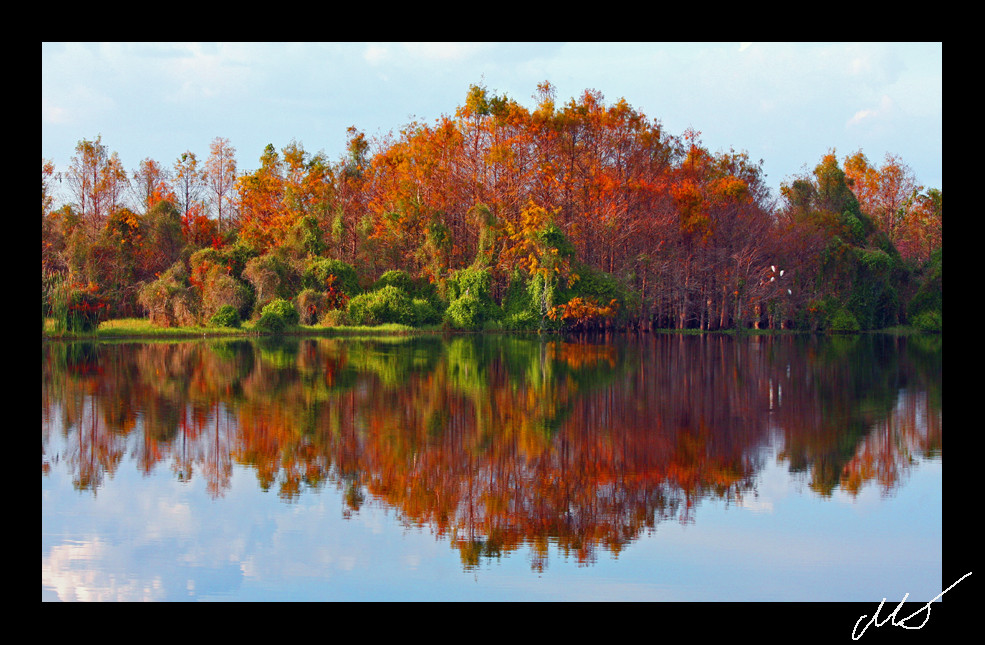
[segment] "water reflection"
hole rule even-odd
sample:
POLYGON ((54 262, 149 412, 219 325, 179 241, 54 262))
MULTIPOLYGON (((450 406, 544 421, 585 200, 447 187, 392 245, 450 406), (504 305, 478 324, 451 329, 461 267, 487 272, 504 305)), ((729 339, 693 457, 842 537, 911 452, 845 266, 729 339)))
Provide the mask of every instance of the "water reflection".
POLYGON ((371 340, 310 338, 162 343, 48 343, 42 347, 42 472, 65 468, 77 489, 95 494, 124 460, 132 460, 144 474, 168 469, 179 482, 201 477, 216 500, 229 491, 234 465, 247 466, 262 487, 290 503, 309 490, 331 485, 342 491, 348 515, 371 503, 396 509, 406 525, 426 527, 455 546, 466 569, 524 546, 531 548, 535 570, 545 567, 549 545, 585 564, 593 562, 599 549, 615 553, 663 521, 693 522, 696 505, 709 498, 736 504, 755 494, 756 478, 771 447, 780 445, 779 458, 820 497, 841 490, 853 496, 870 483, 891 494, 918 458, 941 458, 941 338, 868 336, 846 338, 690 336, 657 336, 601 342, 507 336, 399 337, 371 340))

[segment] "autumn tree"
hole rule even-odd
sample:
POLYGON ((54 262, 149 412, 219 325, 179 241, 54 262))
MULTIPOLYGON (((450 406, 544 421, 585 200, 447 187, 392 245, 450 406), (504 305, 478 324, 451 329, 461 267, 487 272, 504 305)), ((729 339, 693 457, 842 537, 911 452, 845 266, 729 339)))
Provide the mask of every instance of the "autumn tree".
POLYGON ((236 150, 226 138, 217 137, 210 143, 210 155, 206 161, 204 170, 206 186, 212 199, 212 207, 216 215, 219 232, 223 232, 224 225, 223 218, 224 212, 228 218, 231 196, 237 178, 236 169, 236 150))
POLYGON ((930 261, 934 251, 942 247, 942 193, 940 189, 931 188, 917 195, 915 207, 911 211, 907 226, 908 234, 904 242, 904 253, 922 262, 930 261))
POLYGON ((195 153, 187 151, 179 156, 173 165, 173 180, 174 190, 182 217, 187 219, 204 214, 204 205, 203 201, 205 185, 205 175, 200 167, 195 153))
POLYGON ((282 162, 279 154, 272 144, 268 144, 260 158, 260 167, 252 173, 242 175, 237 181, 236 188, 240 218, 240 238, 261 253, 282 241, 288 227, 288 215, 284 202, 285 183, 282 162))
POLYGON ((902 300, 900 291, 908 277, 899 255, 887 232, 863 211, 851 187, 853 181, 843 169, 832 151, 816 166, 812 177, 801 177, 796 191, 784 184, 783 191, 788 200, 788 208, 801 214, 797 216, 808 226, 814 229, 820 243, 814 247, 816 255, 793 260, 797 265, 797 280, 805 292, 813 292, 816 296, 802 304, 802 326, 829 328, 836 322, 848 329, 873 329, 895 324, 901 319, 902 300), (790 202, 793 196, 798 203, 790 202))
POLYGON ((77 155, 73 157, 66 178, 75 201, 76 208, 83 220, 94 226, 101 223, 121 202, 125 190, 129 182, 118 156, 115 152, 111 154, 98 136, 95 141, 81 140, 76 147, 77 155))
POLYGON ((146 212, 158 202, 165 199, 173 201, 176 199, 166 172, 157 161, 147 158, 141 161, 137 169, 133 171, 133 181, 132 186, 134 193, 134 207, 140 212, 146 212))
POLYGON ((845 159, 844 171, 851 184, 853 192, 857 195, 862 211, 874 219, 880 229, 884 231, 894 245, 898 245, 908 234, 907 225, 912 219, 911 213, 916 207, 917 196, 923 189, 918 184, 912 169, 897 155, 886 153, 882 167, 873 167, 861 150, 845 159))

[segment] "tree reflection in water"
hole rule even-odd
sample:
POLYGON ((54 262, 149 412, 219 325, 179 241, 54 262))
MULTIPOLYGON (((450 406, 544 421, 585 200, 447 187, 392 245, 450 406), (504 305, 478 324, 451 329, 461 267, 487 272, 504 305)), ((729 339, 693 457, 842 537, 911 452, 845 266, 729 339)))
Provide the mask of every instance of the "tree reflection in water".
POLYGON ((229 489, 234 465, 250 468, 262 487, 290 502, 308 490, 332 485, 342 491, 347 517, 369 502, 395 508, 406 525, 426 527, 458 548, 465 568, 528 545, 537 570, 545 566, 550 545, 589 564, 599 548, 615 553, 662 521, 693 522, 695 505, 708 497, 734 504, 753 494, 764 451, 777 441, 780 458, 821 497, 840 489, 854 496, 870 481, 888 493, 898 486, 917 457, 941 457, 941 337, 860 336, 841 338, 794 336, 658 335, 612 341, 514 336, 397 337, 368 340, 323 338, 152 343, 48 343, 43 345, 42 414, 42 473, 56 465, 71 470, 77 489, 96 491, 126 457, 146 473, 168 464, 177 480, 205 477, 210 496, 220 497, 229 489), (65 433, 56 453, 51 432, 65 433))

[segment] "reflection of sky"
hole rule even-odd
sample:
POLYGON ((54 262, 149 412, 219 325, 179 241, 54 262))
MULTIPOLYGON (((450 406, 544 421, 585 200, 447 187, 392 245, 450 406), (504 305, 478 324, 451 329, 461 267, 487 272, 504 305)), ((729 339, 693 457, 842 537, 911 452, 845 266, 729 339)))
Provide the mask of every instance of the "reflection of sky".
POLYGON ((463 571, 457 552, 443 539, 437 539, 426 529, 401 527, 397 513, 368 504, 344 520, 342 495, 330 486, 318 492, 304 491, 296 502, 286 503, 273 492, 261 492, 252 471, 237 466, 227 495, 212 501, 200 476, 181 484, 164 468, 144 477, 126 460, 96 493, 74 491, 65 469, 56 464, 42 482, 42 600, 788 600, 855 600, 930 599, 942 590, 942 466, 940 461, 920 463, 891 498, 870 484, 855 498, 839 493, 826 500, 817 496, 772 459, 767 459, 757 485, 757 496, 741 504, 701 502, 690 525, 667 521, 628 546, 617 558, 600 548, 595 563, 584 567, 552 550, 543 573, 531 571, 529 555, 524 549, 483 565, 476 571, 463 571))

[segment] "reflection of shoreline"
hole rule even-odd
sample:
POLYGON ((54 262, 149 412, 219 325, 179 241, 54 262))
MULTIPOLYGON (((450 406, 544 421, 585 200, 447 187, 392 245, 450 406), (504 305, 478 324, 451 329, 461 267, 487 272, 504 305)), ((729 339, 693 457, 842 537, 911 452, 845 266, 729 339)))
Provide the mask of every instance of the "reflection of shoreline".
POLYGON ((127 458, 147 473, 168 462, 179 481, 203 475, 213 496, 225 494, 234 462, 251 468, 261 486, 288 500, 328 484, 343 490, 351 513, 371 499, 397 509, 409 524, 430 526, 437 534, 453 536, 466 566, 529 543, 552 543, 590 562, 597 547, 616 552, 661 521, 693 522, 693 509, 704 499, 721 499, 766 512, 773 501, 753 490, 773 431, 784 437, 779 459, 821 497, 876 481, 888 491, 899 484, 914 454, 940 452, 941 414, 929 397, 895 387, 901 369, 917 382, 923 379, 901 352, 880 363, 865 345, 807 347, 835 355, 821 361, 794 340, 760 339, 750 343, 724 338, 648 340, 626 346, 457 339, 451 342, 387 344, 329 341, 270 343, 132 345, 127 352, 104 345, 47 357, 43 383, 43 470, 56 464, 71 471, 77 489, 93 490, 127 458), (57 449, 45 436, 60 425, 45 418, 63 420, 68 439, 57 449), (865 369, 844 370, 846 359, 865 369))

